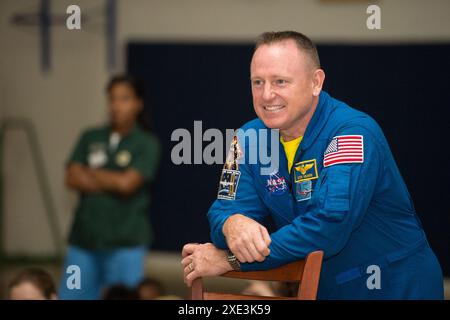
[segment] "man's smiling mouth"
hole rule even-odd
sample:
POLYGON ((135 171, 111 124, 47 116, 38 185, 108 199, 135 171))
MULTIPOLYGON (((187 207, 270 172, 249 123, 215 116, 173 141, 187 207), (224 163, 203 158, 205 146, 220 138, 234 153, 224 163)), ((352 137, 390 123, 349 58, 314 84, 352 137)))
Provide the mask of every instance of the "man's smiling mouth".
POLYGON ((265 105, 263 106, 264 110, 271 112, 277 112, 281 110, 286 106, 284 105, 265 105))

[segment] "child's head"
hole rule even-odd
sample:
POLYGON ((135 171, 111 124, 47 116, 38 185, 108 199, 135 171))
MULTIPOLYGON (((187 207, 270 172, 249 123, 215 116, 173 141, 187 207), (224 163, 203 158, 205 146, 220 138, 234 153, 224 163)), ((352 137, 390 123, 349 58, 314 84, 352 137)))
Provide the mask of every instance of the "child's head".
POLYGON ((140 284, 138 286, 137 290, 139 297, 140 300, 152 300, 164 295, 164 290, 162 285, 158 280, 150 278, 145 278, 147 279, 142 280, 140 284))
POLYGON ((12 300, 53 300, 57 297, 54 283, 50 275, 44 270, 37 268, 29 268, 20 272, 9 284, 9 298, 12 300))
POLYGON ((106 288, 103 294, 102 300, 138 300, 138 295, 136 291, 122 284, 117 284, 106 288))

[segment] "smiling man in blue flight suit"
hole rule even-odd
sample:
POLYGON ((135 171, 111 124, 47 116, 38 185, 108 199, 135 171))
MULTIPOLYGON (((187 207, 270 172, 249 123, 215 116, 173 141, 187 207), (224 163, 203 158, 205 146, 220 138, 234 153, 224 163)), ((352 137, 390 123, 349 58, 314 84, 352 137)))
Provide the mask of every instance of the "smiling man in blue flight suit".
POLYGON ((245 124, 240 131, 278 129, 281 136, 278 151, 279 169, 268 175, 262 174, 262 163, 250 164, 246 158, 255 149, 251 143, 246 143, 245 134, 237 135, 232 144, 230 153, 232 164, 228 161, 223 170, 218 195, 208 214, 213 244, 186 244, 182 251, 185 282, 189 285, 197 277, 218 275, 233 269, 246 271, 270 269, 303 258, 312 251, 323 250, 325 255, 319 287, 318 297, 322 299, 443 299, 443 280, 440 266, 428 243, 409 194, 381 129, 372 118, 331 97, 322 90, 325 75, 321 68, 316 48, 309 38, 297 32, 272 32, 263 34, 257 43, 251 64, 251 79, 254 109, 259 118, 245 124), (263 223, 269 215, 278 228, 270 235, 263 223))

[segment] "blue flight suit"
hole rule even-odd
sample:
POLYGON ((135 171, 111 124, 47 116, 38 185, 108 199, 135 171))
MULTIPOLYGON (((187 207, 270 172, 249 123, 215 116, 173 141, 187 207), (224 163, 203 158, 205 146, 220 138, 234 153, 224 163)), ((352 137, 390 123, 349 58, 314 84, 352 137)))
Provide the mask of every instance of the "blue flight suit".
MULTIPOLYGON (((231 215, 241 213, 261 223, 270 215, 276 226, 276 231, 271 234, 270 255, 262 262, 240 264, 243 271, 266 270, 303 258, 310 252, 323 249, 325 255, 318 292, 318 299, 443 299, 443 279, 440 265, 429 245, 410 196, 381 129, 375 121, 366 114, 356 110, 322 92, 316 109, 296 153, 293 167, 289 174, 286 157, 282 144, 277 145, 280 159, 278 171, 271 175, 260 175, 263 164, 240 163, 236 172, 223 170, 218 198, 208 212, 212 242, 224 250, 227 246, 222 230, 223 223, 231 215), (363 148, 363 160, 355 163, 337 163, 324 166, 324 154, 336 147, 336 137, 362 136, 363 148)), ((262 121, 256 119, 244 125, 241 129, 266 129, 262 121)), ((251 148, 259 148, 251 143, 244 143, 244 158, 251 148)), ((247 137, 237 137, 240 143, 247 137)))

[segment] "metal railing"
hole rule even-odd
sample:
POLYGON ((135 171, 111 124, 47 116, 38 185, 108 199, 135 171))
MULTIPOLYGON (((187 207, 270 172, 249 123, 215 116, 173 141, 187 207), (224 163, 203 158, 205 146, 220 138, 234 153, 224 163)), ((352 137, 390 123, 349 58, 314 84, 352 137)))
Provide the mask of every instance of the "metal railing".
POLYGON ((4 262, 11 261, 20 261, 24 262, 28 261, 32 262, 36 261, 59 260, 63 257, 63 251, 62 238, 54 201, 51 191, 47 173, 45 167, 40 145, 35 127, 30 120, 21 118, 9 118, 2 120, 0 126, 0 261, 4 262), (36 173, 39 190, 45 209, 52 239, 56 252, 56 256, 45 257, 33 255, 19 256, 8 255, 5 250, 3 240, 4 229, 3 221, 4 217, 3 213, 4 207, 4 183, 2 175, 5 146, 5 140, 6 132, 13 129, 24 130, 30 149, 32 162, 36 173))

